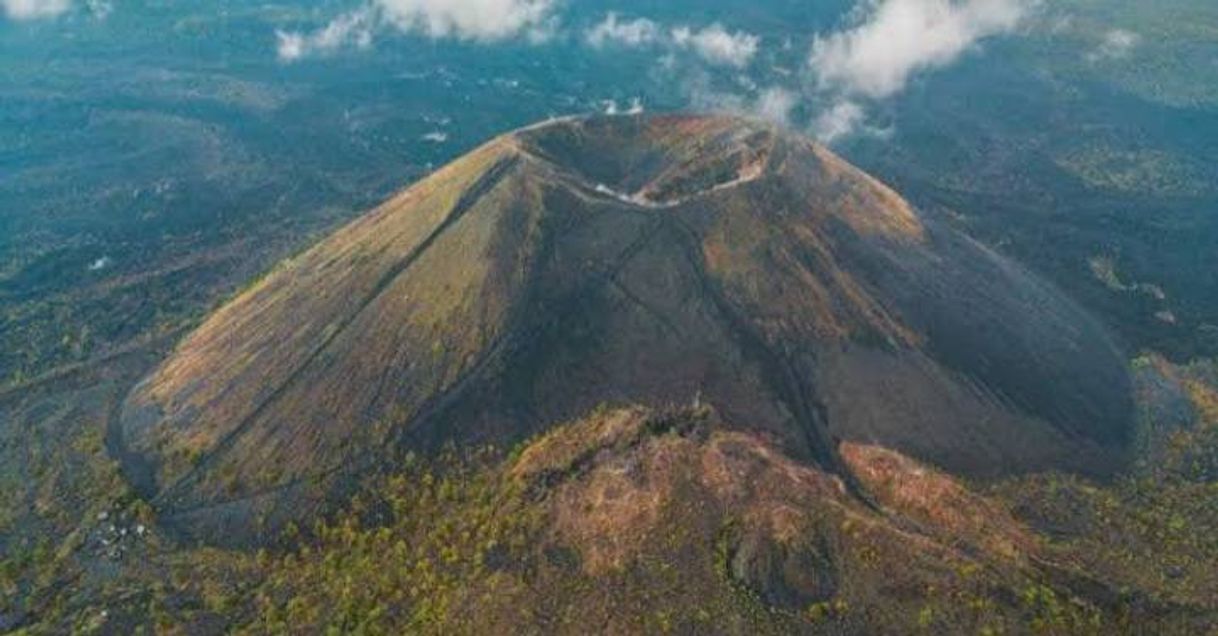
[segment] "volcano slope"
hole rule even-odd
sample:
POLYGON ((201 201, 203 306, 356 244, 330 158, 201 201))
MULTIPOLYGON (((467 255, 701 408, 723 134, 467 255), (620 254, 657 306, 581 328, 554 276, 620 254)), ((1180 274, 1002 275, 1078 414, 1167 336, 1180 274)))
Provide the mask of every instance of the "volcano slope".
POLYGON ((805 138, 764 124, 717 116, 628 116, 553 121, 498 138, 430 176, 273 272, 212 316, 128 396, 109 440, 131 482, 154 504, 167 528, 206 541, 255 542, 349 494, 361 477, 397 464, 406 453, 527 439, 606 402, 659 406, 704 401, 733 426, 771 441, 792 457, 850 480, 839 449, 844 442, 888 448, 958 474, 984 477, 1051 468, 1105 475, 1124 463, 1134 428, 1126 359, 1096 321, 1046 283, 949 227, 916 211, 896 193, 805 138))

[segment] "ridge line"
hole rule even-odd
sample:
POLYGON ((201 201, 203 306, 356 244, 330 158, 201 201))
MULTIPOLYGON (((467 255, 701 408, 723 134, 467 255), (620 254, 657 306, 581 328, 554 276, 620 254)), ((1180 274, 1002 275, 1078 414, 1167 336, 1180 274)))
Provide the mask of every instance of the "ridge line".
POLYGON ((161 491, 158 501, 172 500, 182 488, 198 477, 206 468, 210 467, 223 452, 231 448, 238 438, 245 434, 257 419, 290 388, 294 385, 311 365, 355 320, 359 315, 388 289, 390 285, 408 269, 450 228, 457 222, 486 194, 498 184, 509 171, 519 163, 521 156, 513 154, 498 160, 495 164, 468 187, 445 217, 427 237, 412 249, 410 253, 384 274, 373 288, 350 314, 293 370, 280 386, 273 391, 210 451, 204 459, 161 491))

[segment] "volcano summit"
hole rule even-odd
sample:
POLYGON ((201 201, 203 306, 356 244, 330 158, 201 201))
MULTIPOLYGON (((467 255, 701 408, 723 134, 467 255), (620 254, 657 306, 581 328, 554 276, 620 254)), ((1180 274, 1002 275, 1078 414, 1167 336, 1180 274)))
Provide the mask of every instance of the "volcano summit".
POLYGON ((959 474, 986 476, 1050 468, 1103 474, 1122 465, 1132 435, 1133 407, 1125 358, 1096 321, 1050 286, 1013 263, 912 207, 895 192, 807 139, 761 123, 711 116, 632 116, 554 121, 502 136, 437 172, 279 268, 212 316, 129 396, 113 436, 127 474, 173 529, 205 539, 245 538, 321 509, 370 472, 390 467, 408 451, 431 452, 446 444, 517 443, 607 402, 660 406, 701 401, 714 407, 726 423, 769 438, 799 460, 842 474, 841 442, 884 446, 959 474))

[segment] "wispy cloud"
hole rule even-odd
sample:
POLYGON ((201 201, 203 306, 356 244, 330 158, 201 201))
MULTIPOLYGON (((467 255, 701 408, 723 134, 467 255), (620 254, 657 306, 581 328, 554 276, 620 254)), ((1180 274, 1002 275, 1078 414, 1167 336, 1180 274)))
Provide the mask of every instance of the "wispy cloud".
POLYGON ((387 19, 403 31, 420 33, 437 38, 453 38, 481 41, 494 41, 525 35, 538 38, 547 29, 556 9, 556 0, 375 0, 387 19))
POLYGON ((652 45, 662 40, 662 29, 657 23, 649 19, 641 18, 630 20, 621 20, 617 13, 608 13, 604 20, 591 28, 585 34, 585 41, 595 48, 602 48, 613 44, 630 47, 640 47, 646 45, 652 45))
POLYGON ((812 68, 823 85, 870 98, 884 98, 900 92, 916 72, 948 66, 983 38, 1014 30, 1033 5, 1030 0, 871 0, 862 5, 861 20, 852 28, 817 39, 814 43, 810 61, 812 68))
POLYGON ((774 87, 761 91, 757 99, 750 106, 749 111, 762 119, 784 124, 788 124, 792 113, 799 100, 798 95, 790 90, 779 87, 774 87))
POLYGON ((812 129, 817 138, 826 143, 832 143, 855 132, 860 127, 864 125, 866 120, 866 113, 860 105, 852 101, 843 100, 835 103, 829 108, 818 115, 813 124, 812 129))
POLYGON ((1141 36, 1136 33, 1122 29, 1114 29, 1107 32, 1097 47, 1087 55, 1088 60, 1094 62, 1105 60, 1123 59, 1128 57, 1141 42, 1141 36))
POLYGON ((436 38, 447 38, 485 43, 523 37, 533 40, 545 40, 555 25, 556 0, 370 0, 364 6, 336 17, 323 27, 311 32, 276 30, 277 54, 282 61, 290 62, 309 57, 326 55, 348 48, 367 48, 378 31, 393 30, 436 38))
POLYGON ((815 125, 824 140, 836 139, 850 134, 866 122, 865 103, 889 98, 901 92, 917 73, 949 66, 986 38, 1014 31, 1038 4, 1038 0, 863 0, 853 13, 853 24, 841 31, 815 39, 809 59, 809 67, 822 94, 829 95, 829 106, 815 125))
POLYGON ((658 66, 677 78, 694 107, 742 113, 790 125, 806 126, 819 138, 829 143, 859 132, 882 134, 886 132, 868 125, 868 110, 902 92, 918 74, 949 66, 988 38, 1016 31, 1043 0, 860 0, 840 30, 815 36, 802 72, 788 74, 788 79, 766 87, 751 75, 738 74, 734 82, 680 62, 675 53, 688 51, 709 65, 745 70, 754 65, 762 45, 761 38, 743 31, 730 31, 718 23, 699 29, 688 26, 669 27, 648 18, 626 19, 613 12, 584 32, 584 40, 598 50, 612 47, 669 49, 658 66))
POLYGON ((687 27, 680 27, 672 31, 673 42, 678 46, 692 50, 706 60, 713 63, 740 68, 746 67, 757 53, 760 41, 759 37, 743 32, 729 32, 722 25, 714 24, 704 29, 695 31, 687 27))
POLYGON ((366 48, 371 45, 376 21, 373 9, 363 8, 337 17, 324 27, 310 33, 276 31, 278 56, 281 61, 292 62, 308 56, 325 55, 345 47, 366 48))
POLYGON ((0 0, 0 6, 3 10, 4 15, 10 19, 17 21, 53 18, 66 13, 71 7, 71 0, 0 0))
POLYGON ((689 50, 708 63, 739 68, 747 67, 759 50, 760 37, 741 31, 730 31, 720 24, 716 23, 703 28, 695 28, 685 25, 668 28, 650 19, 642 18, 623 20, 617 13, 609 13, 603 20, 586 31, 584 35, 585 41, 594 48, 602 49, 611 46, 637 48, 658 46, 678 50, 689 50))
MULTIPOLYGON (((610 54, 623 49, 650 50, 657 54, 656 72, 665 73, 682 87, 692 106, 738 112, 808 129, 828 143, 862 131, 880 132, 868 124, 868 111, 903 91, 917 75, 949 66, 987 39, 1019 29, 1043 0, 859 0, 840 30, 814 36, 802 69, 761 80, 748 69, 760 70, 761 37, 716 23, 707 25, 667 24, 644 17, 627 17, 611 12, 582 31, 582 40, 589 48, 610 54), (714 72, 715 66, 731 73, 714 72)), ((553 34, 572 35, 558 22, 562 0, 366 0, 362 8, 339 16, 315 32, 277 31, 278 55, 286 63, 343 49, 368 47, 379 32, 391 31, 485 43, 519 38, 538 40, 553 34)), ((1136 37, 1112 35, 1101 49, 1106 57, 1122 56, 1138 43, 1136 37)))

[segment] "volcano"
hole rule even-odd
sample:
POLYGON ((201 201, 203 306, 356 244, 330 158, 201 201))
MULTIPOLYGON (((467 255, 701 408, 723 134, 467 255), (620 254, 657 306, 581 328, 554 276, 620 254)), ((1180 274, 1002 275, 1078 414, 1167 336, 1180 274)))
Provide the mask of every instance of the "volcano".
POLYGON ((710 405, 734 426, 773 441, 793 458, 835 474, 849 471, 839 454, 844 442, 888 448, 962 476, 987 477, 1049 468, 1106 475, 1125 463, 1135 421, 1126 358, 1102 325, 1052 286, 933 216, 920 212, 891 189, 800 135, 766 124, 723 116, 629 116, 554 120, 499 137, 428 177, 272 272, 208 319, 128 396, 111 437, 125 473, 171 528, 204 540, 253 538, 324 510, 369 474, 444 448, 516 444, 605 404, 710 405))

